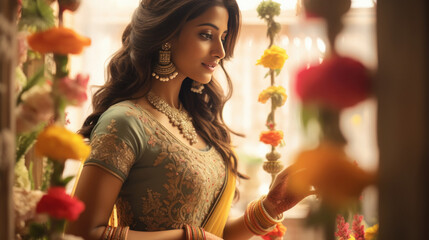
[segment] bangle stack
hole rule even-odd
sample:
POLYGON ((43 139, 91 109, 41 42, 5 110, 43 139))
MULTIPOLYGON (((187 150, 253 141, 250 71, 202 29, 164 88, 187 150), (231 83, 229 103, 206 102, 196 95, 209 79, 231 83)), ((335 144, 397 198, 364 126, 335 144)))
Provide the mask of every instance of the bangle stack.
POLYGON ((185 231, 185 240, 206 240, 206 237, 204 229, 200 227, 196 227, 191 225, 185 224, 183 227, 185 231))
POLYGON ((244 222, 249 231, 256 235, 264 235, 272 231, 276 226, 276 225, 284 220, 283 214, 281 214, 275 219, 270 216, 264 207, 262 202, 265 198, 265 196, 257 200, 255 200, 249 203, 246 209, 244 216, 244 222))
POLYGON ((118 227, 106 226, 101 236, 100 240, 126 240, 128 234, 129 228, 128 226, 124 227, 118 227))

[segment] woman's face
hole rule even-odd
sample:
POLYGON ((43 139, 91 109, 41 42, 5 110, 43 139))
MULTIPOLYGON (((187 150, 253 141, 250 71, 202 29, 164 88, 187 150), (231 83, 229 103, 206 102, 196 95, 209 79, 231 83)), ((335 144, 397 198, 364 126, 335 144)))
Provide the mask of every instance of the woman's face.
POLYGON ((214 71, 218 66, 219 60, 225 57, 225 52, 223 46, 223 42, 226 38, 228 22, 228 13, 225 7, 218 6, 210 8, 198 17, 187 22, 184 26, 178 37, 172 41, 172 62, 174 63, 179 74, 190 78, 204 84, 210 82, 214 71))

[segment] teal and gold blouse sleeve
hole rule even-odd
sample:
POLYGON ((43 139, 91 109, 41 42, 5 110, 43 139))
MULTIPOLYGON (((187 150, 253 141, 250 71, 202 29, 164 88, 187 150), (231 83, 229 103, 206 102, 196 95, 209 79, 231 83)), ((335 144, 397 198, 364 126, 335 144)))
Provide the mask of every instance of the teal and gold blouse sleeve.
POLYGON ((84 165, 97 165, 117 177, 123 182, 125 181, 134 163, 140 156, 144 149, 143 143, 145 138, 144 132, 139 129, 143 129, 137 115, 133 113, 133 109, 130 105, 121 103, 110 107, 107 111, 102 114, 92 132, 91 137, 91 153, 84 165))

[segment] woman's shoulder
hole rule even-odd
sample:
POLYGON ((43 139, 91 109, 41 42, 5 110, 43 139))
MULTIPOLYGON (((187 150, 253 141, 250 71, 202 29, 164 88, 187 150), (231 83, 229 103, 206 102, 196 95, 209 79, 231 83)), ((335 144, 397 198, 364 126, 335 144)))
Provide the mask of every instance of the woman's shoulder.
POLYGON ((128 129, 140 129, 141 121, 141 112, 138 108, 133 102, 129 101, 123 101, 113 105, 106 110, 100 117, 95 127, 99 131, 104 129, 106 130, 110 130, 114 127, 118 131, 128 129))

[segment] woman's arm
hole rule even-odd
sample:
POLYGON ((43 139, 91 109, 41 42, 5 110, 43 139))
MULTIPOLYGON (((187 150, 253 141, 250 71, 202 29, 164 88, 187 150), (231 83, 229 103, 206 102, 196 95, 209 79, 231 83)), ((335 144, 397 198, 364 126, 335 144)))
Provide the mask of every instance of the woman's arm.
POLYGON ((224 236, 223 236, 225 240, 246 240, 254 236, 255 235, 246 228, 244 221, 244 216, 242 216, 236 219, 230 220, 226 223, 226 225, 224 231, 224 236))
MULTIPOLYGON (((107 224, 115 202, 120 190, 122 183, 118 178, 99 167, 91 165, 87 165, 83 169, 74 195, 85 204, 85 209, 78 219, 76 221, 68 223, 66 231, 67 233, 82 237, 87 240, 99 240, 107 224)), ((129 231, 127 240, 139 239, 168 240, 180 240, 185 239, 185 234, 183 229, 174 230, 150 232, 129 231)))

